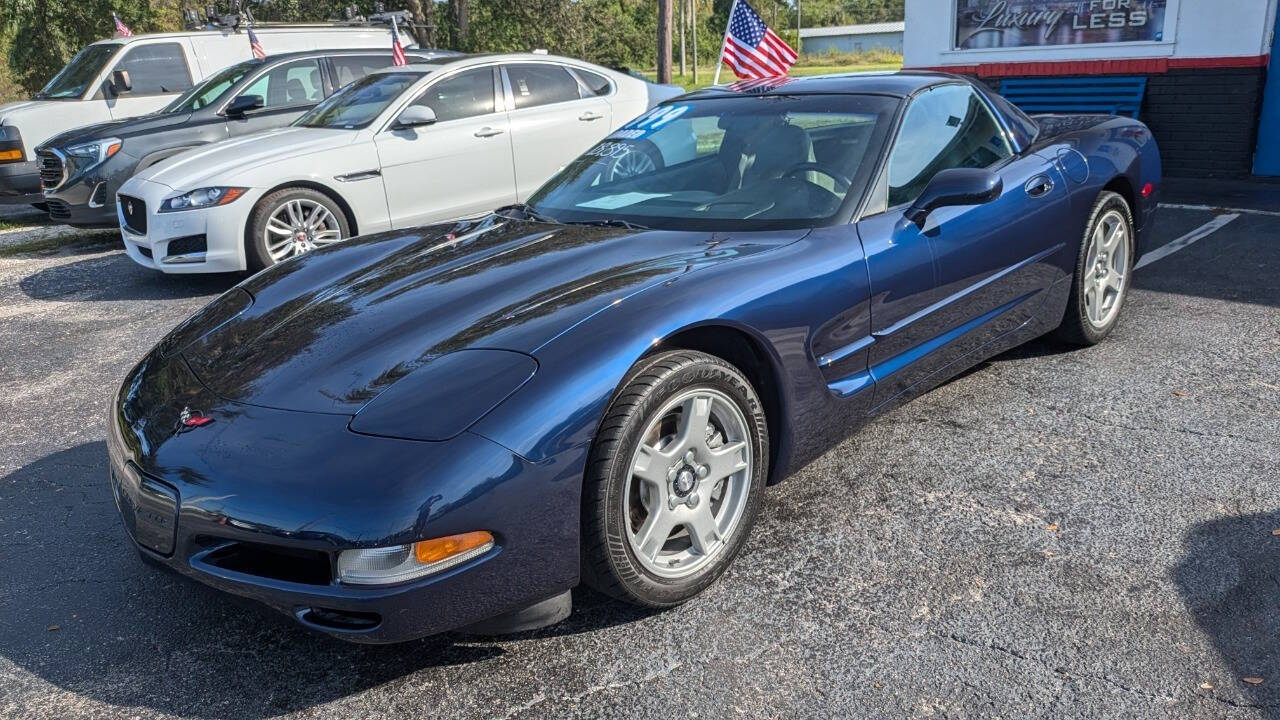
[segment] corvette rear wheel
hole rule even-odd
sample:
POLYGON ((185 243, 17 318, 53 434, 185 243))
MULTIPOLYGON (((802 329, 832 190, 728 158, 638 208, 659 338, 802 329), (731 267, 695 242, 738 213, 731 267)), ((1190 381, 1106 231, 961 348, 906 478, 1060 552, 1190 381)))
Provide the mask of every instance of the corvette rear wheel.
POLYGON ((719 358, 693 351, 671 351, 647 358, 635 367, 609 409, 592 451, 585 480, 583 507, 583 580, 608 595, 647 607, 668 607, 688 600, 714 582, 741 549, 758 512, 768 468, 768 430, 763 410, 755 390, 740 371, 719 358))
POLYGON ((246 237, 246 258, 250 270, 258 270, 319 247, 341 241, 350 236, 350 225, 343 210, 329 196, 308 188, 285 188, 265 196, 255 207, 249 219, 249 230, 246 237))
POLYGON ((1131 210, 1122 195, 1104 190, 1095 202, 1081 247, 1067 309, 1056 335, 1064 341, 1081 345, 1093 345, 1105 339, 1117 324, 1131 282, 1135 249, 1135 234, 1131 210))

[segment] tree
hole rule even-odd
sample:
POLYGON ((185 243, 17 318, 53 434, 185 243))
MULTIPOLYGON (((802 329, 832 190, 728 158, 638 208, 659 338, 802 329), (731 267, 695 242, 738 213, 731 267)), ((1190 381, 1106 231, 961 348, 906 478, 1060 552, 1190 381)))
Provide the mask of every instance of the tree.
POLYGON ((658 83, 670 83, 672 79, 673 12, 673 5, 672 0, 658 0, 658 11, 657 34, 658 38, 657 59, 657 67, 658 83))

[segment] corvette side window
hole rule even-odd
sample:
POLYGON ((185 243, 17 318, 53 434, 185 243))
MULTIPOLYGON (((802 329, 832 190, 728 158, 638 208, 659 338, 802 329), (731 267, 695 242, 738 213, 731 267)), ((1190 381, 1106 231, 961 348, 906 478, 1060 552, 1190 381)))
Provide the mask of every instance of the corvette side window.
POLYGON ((939 171, 952 168, 987 168, 1012 155, 1012 151, 1002 130, 988 108, 971 88, 961 85, 947 85, 930 90, 911 101, 891 155, 888 173, 890 207, 912 202, 939 171))

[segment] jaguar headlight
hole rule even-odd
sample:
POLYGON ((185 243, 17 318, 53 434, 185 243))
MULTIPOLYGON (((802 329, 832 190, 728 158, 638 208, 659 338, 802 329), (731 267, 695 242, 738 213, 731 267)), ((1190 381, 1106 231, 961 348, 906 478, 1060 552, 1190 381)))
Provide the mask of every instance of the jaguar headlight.
POLYGON ((174 212, 229 204, 244 194, 248 188, 234 187, 209 187, 194 190, 166 198, 161 205, 159 212, 174 212))
POLYGON ((338 579, 345 584, 364 585, 386 585, 404 582, 440 572, 481 556, 494 548, 494 536, 489 531, 474 531, 414 543, 381 548, 346 550, 339 554, 337 566, 338 579))
POLYGON ((65 155, 77 159, 77 165, 82 169, 89 169, 103 162, 117 153, 122 147, 122 140, 114 138, 107 138, 90 142, 69 146, 64 151, 65 155))

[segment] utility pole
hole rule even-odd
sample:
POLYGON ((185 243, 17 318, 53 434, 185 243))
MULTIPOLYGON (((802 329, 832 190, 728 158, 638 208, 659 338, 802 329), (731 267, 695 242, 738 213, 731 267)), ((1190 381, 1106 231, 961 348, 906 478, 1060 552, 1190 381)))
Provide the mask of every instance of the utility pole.
POLYGON ((796 45, 796 50, 798 54, 802 49, 802 41, 800 36, 802 25, 801 0, 796 0, 796 18, 797 16, 796 25, 797 32, 796 45))
POLYGON ((687 2, 684 0, 679 0, 679 34, 680 56, 680 74, 683 78, 687 71, 686 64, 686 36, 687 14, 686 16, 687 2))
POLYGON ((697 9, 697 0, 688 0, 690 12, 690 23, 692 35, 692 79, 695 86, 698 82, 698 32, 697 9))
POLYGON ((658 83, 671 83, 672 79, 673 0, 658 0, 658 50, 657 55, 658 83))

